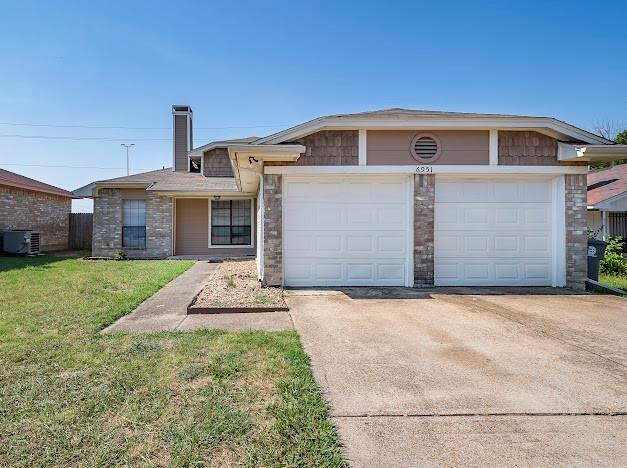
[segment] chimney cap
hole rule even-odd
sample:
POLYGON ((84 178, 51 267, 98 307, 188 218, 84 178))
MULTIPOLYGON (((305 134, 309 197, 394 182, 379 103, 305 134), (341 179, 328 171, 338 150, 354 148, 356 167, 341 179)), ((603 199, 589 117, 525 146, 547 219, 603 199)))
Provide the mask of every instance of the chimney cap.
POLYGON ((191 115, 192 111, 191 106, 187 105, 172 105, 172 112, 175 113, 190 113, 191 115))

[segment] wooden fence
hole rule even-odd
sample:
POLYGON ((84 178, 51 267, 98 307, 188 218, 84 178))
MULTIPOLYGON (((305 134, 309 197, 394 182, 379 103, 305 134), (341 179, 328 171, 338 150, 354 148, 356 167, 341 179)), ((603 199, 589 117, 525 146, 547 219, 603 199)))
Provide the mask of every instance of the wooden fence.
POLYGON ((93 219, 93 213, 70 213, 69 218, 69 248, 73 250, 90 250, 92 245, 93 219))

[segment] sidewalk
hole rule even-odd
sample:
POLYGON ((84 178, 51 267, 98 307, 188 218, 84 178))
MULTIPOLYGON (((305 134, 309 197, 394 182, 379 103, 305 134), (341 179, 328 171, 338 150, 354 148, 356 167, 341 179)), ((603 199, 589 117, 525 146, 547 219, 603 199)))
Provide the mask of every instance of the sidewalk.
POLYGON ((184 273, 169 283, 148 299, 141 304, 131 313, 121 318, 111 325, 104 329, 100 333, 127 332, 142 332, 207 329, 214 328, 235 331, 239 330, 256 329, 271 331, 293 329, 290 317, 287 312, 199 315, 188 316, 186 310, 189 303, 199 293, 216 270, 219 264, 199 261, 184 273))

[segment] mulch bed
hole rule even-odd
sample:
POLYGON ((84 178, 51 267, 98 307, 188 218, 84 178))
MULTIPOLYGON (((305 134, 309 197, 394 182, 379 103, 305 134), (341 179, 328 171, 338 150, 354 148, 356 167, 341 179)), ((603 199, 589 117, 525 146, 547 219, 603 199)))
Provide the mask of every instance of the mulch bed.
POLYGON ((187 310, 188 314, 211 313, 258 312, 285 311, 289 310, 283 298, 283 290, 279 288, 262 288, 257 276, 256 264, 254 260, 247 261, 226 261, 221 263, 213 276, 204 288, 189 305, 187 310))

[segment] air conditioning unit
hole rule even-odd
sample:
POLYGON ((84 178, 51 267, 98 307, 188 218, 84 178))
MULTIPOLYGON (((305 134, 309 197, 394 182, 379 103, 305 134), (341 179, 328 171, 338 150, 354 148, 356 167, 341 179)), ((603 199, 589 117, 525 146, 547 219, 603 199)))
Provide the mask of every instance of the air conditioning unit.
POLYGON ((2 251, 7 254, 19 254, 23 255, 30 254, 36 254, 40 253, 40 233, 29 230, 12 230, 2 232, 2 251))
POLYGON ((8 230, 0 230, 0 253, 1 255, 4 251, 3 246, 3 239, 5 232, 8 232, 8 230))

